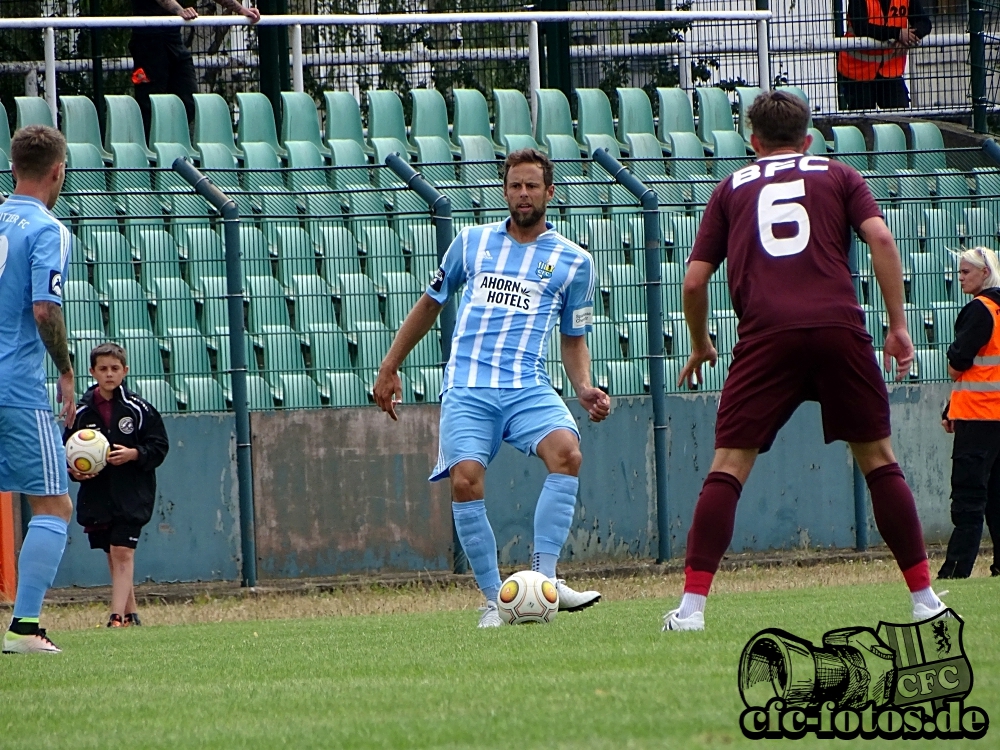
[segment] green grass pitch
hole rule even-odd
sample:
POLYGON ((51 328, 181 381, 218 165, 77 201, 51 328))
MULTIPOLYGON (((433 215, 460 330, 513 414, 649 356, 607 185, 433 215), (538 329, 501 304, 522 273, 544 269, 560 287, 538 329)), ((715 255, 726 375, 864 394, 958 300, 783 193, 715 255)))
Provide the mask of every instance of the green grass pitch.
MULTIPOLYGON (((736 681, 738 658, 748 638, 765 627, 781 627, 816 643, 831 628, 908 620, 908 598, 902 583, 716 595, 709 603, 706 633, 660 633, 660 617, 673 600, 608 601, 583 613, 561 615, 553 624, 477 631, 475 611, 154 627, 116 631, 97 629, 52 634, 65 653, 46 657, 5 656, 0 662, 0 746, 7 748, 247 748, 378 747, 686 748, 751 746, 739 732, 740 699, 736 681)), ((1000 625, 995 605, 1000 581, 980 578, 952 583, 948 602, 966 619, 965 644, 976 682, 970 700, 1000 723, 1000 625)), ((950 747, 1000 747, 1000 726, 994 726, 982 741, 933 742, 950 747)), ((794 746, 841 747, 848 743, 807 738, 794 746)))

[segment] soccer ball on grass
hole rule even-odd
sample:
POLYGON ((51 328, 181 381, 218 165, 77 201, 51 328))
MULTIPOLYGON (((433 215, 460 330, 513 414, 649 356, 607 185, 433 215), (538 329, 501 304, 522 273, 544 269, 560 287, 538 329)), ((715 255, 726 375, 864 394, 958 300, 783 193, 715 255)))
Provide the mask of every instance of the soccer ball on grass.
POLYGON ((95 474, 100 472, 107 464, 110 447, 108 440, 101 432, 93 429, 83 429, 73 434, 66 443, 65 449, 68 464, 83 474, 95 474))
POLYGON ((530 571, 520 571, 512 575, 502 584, 497 603, 500 617, 508 624, 544 623, 551 622, 558 612, 558 593, 553 583, 541 573, 530 571))

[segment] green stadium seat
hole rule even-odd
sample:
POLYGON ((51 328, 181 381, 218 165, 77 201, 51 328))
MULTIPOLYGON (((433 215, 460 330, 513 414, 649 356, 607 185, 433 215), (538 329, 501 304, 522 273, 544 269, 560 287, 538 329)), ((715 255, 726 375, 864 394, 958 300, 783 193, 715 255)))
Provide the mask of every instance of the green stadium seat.
POLYGON ((243 145, 244 174, 244 182, 247 190, 266 190, 270 191, 279 188, 285 191, 285 184, 278 155, 269 144, 262 142, 251 142, 243 145))
POLYGON ((549 137, 553 135, 559 135, 575 137, 569 103, 564 93, 558 89, 539 89, 536 93, 537 111, 534 138, 546 150, 550 149, 549 137))
POLYGON ((133 235, 140 260, 140 282, 147 293, 154 291, 154 284, 157 279, 181 279, 178 249, 174 238, 163 229, 152 227, 139 227, 134 230, 133 235))
POLYGON ((141 328, 131 329, 120 330, 114 337, 117 343, 125 348, 129 362, 130 376, 137 378, 164 378, 165 374, 160 344, 150 331, 141 328))
POLYGON ((91 233, 88 248, 93 253, 94 265, 94 284, 99 293, 103 295, 109 294, 109 282, 122 280, 134 282, 135 278, 132 251, 124 237, 113 229, 99 229, 91 233))
POLYGON ((311 331, 332 330, 337 327, 335 311, 332 299, 332 290, 325 280, 315 275, 295 277, 294 282, 296 291, 295 302, 295 329, 301 333, 307 334, 311 331))
POLYGON ((391 344, 395 333, 380 323, 368 323, 358 327, 354 333, 357 343, 357 359, 356 363, 359 375, 370 386, 374 381, 374 376, 391 344))
POLYGON ((828 152, 828 144, 822 132, 815 128, 809 128, 808 133, 812 139, 806 153, 825 156, 828 152))
POLYGON ((612 396, 642 395, 645 391, 643 373, 636 363, 629 361, 610 361, 604 363, 607 393, 612 396))
POLYGON ((665 339, 667 343, 667 352, 670 357, 681 357, 686 358, 691 354, 692 346, 689 329, 683 319, 677 319, 664 321, 664 329, 665 339))
POLYGON ((900 252, 905 256, 919 250, 920 229, 919 225, 920 221, 919 214, 913 210, 905 208, 889 209, 883 211, 886 223, 892 233, 900 252))
MULTIPOLYGON (((932 324, 932 317, 928 310, 923 309, 919 304, 909 303, 904 303, 904 313, 906 317, 908 331, 915 346, 922 346, 927 344, 927 327, 932 324)), ((886 314, 883 319, 887 325, 888 318, 886 314)))
POLYGON ((450 145, 447 139, 437 136, 414 136, 412 141, 417 153, 418 169, 425 178, 433 184, 444 183, 454 183, 456 179, 456 172, 450 145))
POLYGON ((239 228, 241 259, 244 276, 271 276, 271 257, 268 240, 260 230, 246 224, 241 224, 239 228))
POLYGON ((932 303, 930 311, 933 324, 932 330, 935 346, 946 346, 951 344, 955 337, 955 326, 958 315, 963 307, 963 303, 951 301, 942 303, 932 303))
POLYGON ((357 240, 349 230, 341 226, 323 225, 320 231, 322 252, 320 272, 321 277, 334 289, 339 288, 339 275, 344 274, 361 274, 359 248, 357 240))
POLYGON ((729 292, 725 262, 725 260, 711 278, 709 285, 709 300, 712 311, 728 311, 733 309, 733 305, 729 292))
POLYGON ((360 236, 361 246, 366 258, 366 273, 374 281, 377 286, 383 284, 383 274, 393 272, 405 272, 405 260, 401 240, 394 230, 387 227, 364 227, 360 236))
POLYGON ((434 329, 422 338, 406 358, 403 367, 416 381, 420 378, 418 374, 421 369, 431 367, 440 367, 443 359, 442 355, 440 330, 434 329))
POLYGON ((325 142, 332 152, 334 141, 347 140, 355 142, 363 152, 370 155, 373 151, 365 142, 362 121, 358 102, 351 93, 342 91, 327 91, 323 94, 326 113, 325 126, 325 142))
POLYGON ((384 158, 378 158, 378 147, 375 143, 376 139, 388 138, 397 140, 403 147, 401 154, 404 158, 408 158, 406 145, 407 139, 403 108, 401 100, 396 92, 387 90, 369 91, 366 94, 369 106, 368 111, 368 137, 369 141, 376 152, 376 164, 384 164, 384 158))
POLYGON ((651 104, 649 97, 645 90, 638 88, 621 87, 616 89, 618 108, 617 139, 623 143, 628 143, 628 135, 652 135, 656 133, 651 104))
POLYGON ((934 173, 934 193, 937 200, 937 207, 947 211, 958 221, 962 218, 964 210, 972 207, 969 182, 964 174, 954 169, 936 169, 934 173))
POLYGON ((657 135, 662 144, 670 145, 669 134, 675 132, 696 133, 691 103, 687 93, 679 88, 657 88, 658 107, 659 117, 657 135))
POLYGON ((389 272, 383 274, 382 286, 386 289, 386 307, 385 320, 388 327, 393 330, 397 330, 412 308, 422 295, 424 291, 424 285, 409 273, 401 272, 389 272))
POLYGON ((800 87, 791 85, 776 86, 776 90, 793 95, 802 101, 806 106, 810 113, 807 128, 813 128, 812 114, 812 107, 808 97, 800 87))
POLYGON ((481 183, 495 183, 499 179, 498 162, 496 161, 494 147, 490 139, 480 135, 465 135, 458 138, 460 147, 460 180, 467 185, 477 185, 481 183))
POLYGON ((385 196, 381 191, 369 188, 364 190, 359 187, 351 192, 341 195, 349 201, 348 211, 344 218, 347 226, 356 236, 360 236, 364 228, 371 227, 388 228, 387 204, 385 196))
POLYGON ((924 213, 924 251, 936 255, 949 265, 953 265, 953 257, 951 253, 958 250, 960 245, 959 234, 956 224, 948 212, 938 209, 926 209, 924 213))
POLYGON ((737 170, 743 168, 748 162, 745 144, 741 136, 733 131, 713 131, 711 137, 714 158, 711 162, 712 175, 716 180, 720 180, 737 170))
POLYGON ((104 330, 104 322, 96 290, 86 280, 67 280, 64 285, 64 304, 66 323, 69 331, 104 330))
POLYGON ((577 139, 581 146, 589 146, 585 136, 596 135, 607 136, 616 142, 620 150, 627 150, 627 143, 623 140, 619 140, 616 134, 610 102, 606 93, 601 89, 577 88, 575 92, 578 104, 577 113, 577 139))
POLYGON ((261 192, 256 198, 261 208, 260 229, 267 238, 269 245, 276 246, 278 242, 278 230, 282 228, 300 228, 300 222, 299 209, 294 197, 282 188, 274 187, 272 192, 261 192))
POLYGON ((629 170, 640 180, 662 180, 667 178, 665 163, 660 144, 655 135, 648 133, 630 133, 625 135, 631 160, 628 165, 629 170))
POLYGON ((985 246, 995 250, 997 245, 998 222, 995 214, 989 208, 983 207, 967 208, 963 213, 963 223, 964 229, 962 233, 965 247, 985 246))
POLYGON ((248 374, 246 379, 247 387, 247 400, 250 409, 254 411, 269 411, 274 410, 275 406, 274 397, 271 388, 261 375, 252 375, 248 374))
POLYGON ((588 345, 594 363, 601 363, 611 360, 621 360, 625 358, 623 349, 624 335, 620 324, 612 321, 602 321, 593 323, 591 330, 587 335, 588 345))
MULTIPOLYGON (((603 198, 597 185, 584 182, 570 182, 562 186, 562 201, 565 215, 572 226, 572 233, 581 240, 580 220, 586 220, 592 217, 600 218, 604 216, 603 205, 603 198)), ((559 187, 557 183, 557 197, 559 194, 559 187)))
POLYGON ((330 406, 335 407, 365 406, 369 405, 368 391, 364 382, 355 374, 348 372, 325 373, 323 387, 327 388, 330 406))
POLYGON ((730 354, 738 341, 737 328, 738 330, 738 319, 733 311, 723 314, 713 314, 710 324, 714 330, 715 344, 718 352, 723 353, 730 354))
MULTIPOLYGON (((485 138, 487 142, 492 142, 491 127, 486 99, 478 89, 453 89, 453 99, 454 111, 451 135, 452 143, 456 146, 462 146, 462 137, 468 137, 485 138)), ((466 160, 463 154, 462 161, 466 160)))
POLYGON ((8 156, 5 152, 0 152, 0 194, 4 195, 8 195, 13 192, 14 186, 12 173, 8 156))
POLYGON ((179 412, 178 404, 175 392, 165 380, 157 378, 138 378, 131 382, 134 390, 162 414, 169 414, 179 412))
POLYGON ((693 133, 681 132, 672 132, 667 135, 667 139, 670 144, 670 157, 667 161, 670 166, 671 176, 677 179, 688 179, 695 177, 705 176, 707 172, 703 146, 699 139, 693 133))
MULTIPOLYGON (((335 326, 311 331, 306 336, 309 342, 312 369, 314 373, 314 378, 323 390, 323 380, 322 373, 337 371, 348 371, 352 368, 347 335, 335 326)), ((324 391, 323 396, 329 396, 324 391)))
POLYGON ((832 126, 832 131, 834 140, 833 157, 861 171, 870 169, 868 151, 862 132, 856 126, 832 126))
POLYGON ((1000 170, 994 167, 990 168, 985 168, 979 167, 972 170, 975 186, 975 192, 976 196, 993 198, 1000 197, 1000 170))
POLYGON ((874 140, 873 151, 873 167, 876 172, 887 175, 893 174, 895 170, 908 168, 906 143, 905 136, 901 128, 893 123, 879 123, 872 126, 874 140))
POLYGON ((133 143, 112 144, 112 149, 114 169, 110 170, 110 181, 112 190, 120 194, 118 198, 125 211, 127 224, 139 218, 143 223, 163 226, 164 206, 159 197, 151 192, 149 164, 142 147, 133 143))
POLYGON ((193 159, 198 157, 198 152, 194 150, 191 143, 186 110, 180 98, 173 94, 154 94, 150 96, 151 116, 149 135, 149 146, 155 150, 156 145, 168 143, 178 144, 184 148, 187 156, 193 159))
POLYGON ((278 328, 260 335, 263 351, 263 377, 276 389, 276 395, 281 399, 280 388, 280 377, 287 374, 305 374, 305 365, 302 353, 302 338, 290 328, 278 328))
POLYGON ((610 219, 589 219, 586 224, 585 246, 594 258, 595 267, 598 277, 603 285, 607 284, 610 280, 607 269, 609 265, 625 263, 625 253, 623 237, 621 229, 610 219))
POLYGON ((168 378, 173 388, 183 394, 186 389, 186 380, 197 377, 212 378, 212 373, 205 339, 196 330, 188 332, 184 335, 174 335, 169 338, 169 351, 170 371, 168 378))
POLYGON ((890 200, 890 187, 892 178, 872 170, 859 170, 859 172, 864 178, 870 189, 875 200, 879 202, 884 202, 890 200))
POLYGON ((185 267, 188 281, 192 289, 202 289, 201 280, 206 277, 225 277, 226 273, 224 248, 222 239, 219 234, 208 226, 196 226, 192 225, 187 227, 185 234, 185 248, 187 256, 185 267))
POLYGON ((924 309, 928 308, 932 302, 945 302, 950 300, 947 279, 951 266, 944 263, 937 254, 925 252, 915 252, 909 254, 910 282, 910 298, 917 305, 924 309))
POLYGON ((201 304, 199 314, 200 324, 199 328, 205 336, 209 338, 213 345, 218 346, 220 340, 224 342, 229 326, 227 291, 227 279, 223 276, 203 276, 200 281, 201 304))
MULTIPOLYGON (((489 223, 506 220, 510 215, 509 208, 504 196, 502 184, 498 182, 480 184, 479 189, 480 223, 489 223)), ((553 222, 553 217, 558 216, 554 210, 548 220, 553 222)))
MULTIPOLYGON (((209 346, 214 349, 216 357, 216 372, 215 377, 222 387, 227 396, 231 398, 232 387, 231 376, 232 367, 229 334, 228 328, 221 328, 216 337, 206 337, 209 346)), ((244 331, 245 348, 248 382, 251 377, 260 378, 255 346, 252 337, 244 331)), ((272 389, 268 386, 268 393, 272 389)))
POLYGON ((553 134, 548 137, 548 156, 554 163, 554 172, 558 190, 558 184, 570 180, 583 180, 583 165, 581 159, 580 149, 574 137, 563 134, 553 134))
POLYGON ((404 244, 408 251, 410 263, 410 273, 422 284, 429 283, 439 265, 438 261, 436 227, 427 222, 419 223, 408 224, 404 239, 404 244))
POLYGON ((181 279, 167 278, 159 278, 154 283, 154 299, 156 314, 155 333, 162 337, 172 336, 174 331, 184 330, 197 331, 198 327, 195 303, 190 289, 181 279))
MULTIPOLYGON (((67 171, 65 183, 65 189, 70 193, 91 191, 98 192, 106 192, 108 188, 106 177, 107 173, 99 150, 91 144, 72 143, 67 145, 67 169, 76 171, 67 171)), ((114 205, 109 198, 109 205, 114 205)))
POLYGON ((219 412, 227 410, 225 396, 219 382, 209 377, 186 377, 184 381, 184 391, 181 395, 181 400, 186 406, 186 412, 219 412))
POLYGON ((10 142, 11 133, 7 116, 6 108, 0 107, 0 152, 9 160, 11 151, 10 142))
POLYGON ((411 151, 417 147, 417 137, 437 137, 442 139, 451 149, 447 108, 444 98, 437 89, 413 88, 410 92, 412 107, 410 134, 410 141, 411 151))
POLYGON ((394 137, 380 137, 370 139, 375 152, 375 161, 376 167, 373 171, 372 185, 383 187, 402 184, 401 180, 385 165, 387 157, 391 154, 396 154, 406 161, 410 159, 408 148, 404 142, 394 137))
POLYGON ((155 159, 155 153, 148 148, 145 131, 140 109, 134 97, 127 95, 105 95, 106 118, 105 124, 104 147, 106 151, 114 154, 116 145, 128 145, 138 147, 147 161, 146 166, 155 159))
POLYGON ((196 148, 206 143, 214 143, 224 145, 235 158, 242 158, 244 152, 235 145, 233 130, 233 118, 225 99, 218 94, 213 93, 201 94, 193 94, 195 106, 194 133, 193 144, 196 148))
POLYGON ((274 113, 269 99, 265 94, 256 92, 240 92, 236 94, 237 106, 239 114, 237 128, 237 143, 242 150, 247 143, 256 142, 268 143, 281 158, 287 155, 285 150, 278 142, 274 113))
POLYGON ((62 131, 67 143, 79 144, 83 143, 92 145, 96 148, 105 162, 110 163, 112 159, 112 154, 103 148, 99 121, 96 108, 93 102, 87 96, 78 96, 62 95, 59 100, 61 113, 60 122, 62 131))
POLYGON ((329 142, 332 154, 332 161, 335 168, 330 171, 329 182, 333 187, 343 189, 358 185, 369 187, 368 159, 361 146, 352 140, 334 140, 329 142))
POLYGON ((295 276, 314 276, 318 278, 318 260, 315 247, 311 238, 302 228, 290 226, 277 226, 276 231, 278 252, 277 271, 277 278, 288 294, 294 294, 296 289, 295 276))
POLYGON ((937 381, 950 382, 950 377, 948 373, 948 361, 945 351, 938 348, 918 347, 915 352, 915 379, 924 382, 932 382, 937 381))
POLYGON ((922 173, 930 173, 937 169, 946 169, 948 166, 946 161, 945 148, 941 131, 934 122, 910 122, 911 141, 913 168, 922 173))
POLYGON ((214 183, 229 195, 234 191, 241 191, 238 168, 235 158, 226 146, 216 143, 201 143, 198 148, 201 169, 207 173, 214 183))
POLYGON ((247 276, 246 281, 246 289, 249 300, 248 330, 254 334, 262 334, 274 329, 291 330, 291 326, 285 294, 277 280, 270 276, 247 276))
POLYGON ((306 141, 294 141, 287 144, 288 167, 292 170, 287 173, 288 184, 291 190, 295 191, 315 189, 316 186, 329 186, 328 174, 323 157, 313 143, 306 141))
POLYGON ((417 396, 425 402, 438 402, 443 384, 443 369, 440 365, 435 367, 420 368, 416 371, 411 373, 411 379, 413 383, 413 389, 417 396))
POLYGON ((914 170, 906 169, 896 170, 897 186, 896 194, 902 203, 912 208, 919 210, 930 207, 930 185, 927 176, 918 173, 914 170))
POLYGON ((108 334, 114 338, 121 337, 126 330, 147 330, 152 336, 152 327, 150 323, 148 299, 141 287, 137 282, 130 280, 115 279, 107 281, 108 334))
POLYGON ((510 89, 493 89, 494 105, 494 124, 493 137, 498 153, 504 155, 514 150, 525 147, 526 142, 535 143, 527 100, 521 91, 510 89))
POLYGON ((693 246, 698 231, 699 221, 696 217, 680 216, 668 216, 669 235, 675 261, 681 263, 685 262, 693 246))
POLYGON ((343 329, 349 331, 356 330, 360 324, 377 322, 381 324, 382 320, 379 308, 379 301, 373 281, 368 276, 361 274, 340 274, 338 278, 341 302, 340 307, 340 324, 343 329))
POLYGON ((700 87, 694 89, 698 104, 699 115, 696 133, 699 138, 708 148, 712 145, 712 131, 735 131, 731 104, 726 92, 721 89, 713 87, 700 87))
POLYGON ((738 113, 737 120, 737 131, 746 144, 749 146, 752 132, 752 126, 747 115, 747 112, 755 99, 760 95, 761 91, 760 87, 747 87, 737 86, 735 89, 737 96, 738 113))
POLYGON ((646 307, 643 280, 637 267, 630 264, 615 264, 609 266, 611 311, 614 320, 622 322, 629 320, 629 316, 644 316, 646 307))
POLYGON ((319 122, 319 115, 314 101, 310 95, 303 92, 295 92, 281 91, 282 112, 281 142, 287 149, 289 142, 302 141, 311 142, 324 157, 329 157, 329 150, 322 140, 319 122))
POLYGON ((24 97, 15 97, 16 119, 15 132, 29 125, 43 125, 54 128, 53 116, 46 100, 41 97, 22 96, 24 97))

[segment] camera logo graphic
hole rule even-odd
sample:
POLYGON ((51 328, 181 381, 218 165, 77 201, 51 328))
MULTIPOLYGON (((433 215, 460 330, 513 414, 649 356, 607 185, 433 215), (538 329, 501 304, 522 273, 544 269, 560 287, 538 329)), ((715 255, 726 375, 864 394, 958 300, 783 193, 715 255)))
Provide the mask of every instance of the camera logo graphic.
POLYGON ((990 720, 984 709, 964 704, 973 687, 973 671, 962 642, 964 622, 950 609, 933 618, 916 623, 896 624, 880 622, 876 631, 868 627, 849 627, 826 632, 819 646, 784 630, 770 627, 755 634, 744 647, 739 664, 739 689, 746 709, 741 715, 741 731, 750 739, 797 739, 813 732, 818 738, 873 738, 976 739, 986 735, 990 720))

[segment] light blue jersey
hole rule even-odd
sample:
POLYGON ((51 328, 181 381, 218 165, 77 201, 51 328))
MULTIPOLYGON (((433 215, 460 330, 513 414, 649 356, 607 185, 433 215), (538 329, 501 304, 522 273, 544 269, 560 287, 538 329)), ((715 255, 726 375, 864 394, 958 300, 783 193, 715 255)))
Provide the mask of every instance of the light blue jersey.
POLYGON ((37 330, 33 312, 33 302, 48 301, 61 305, 63 281, 67 272, 71 247, 71 233, 38 199, 14 194, 0 206, 0 405, 52 412, 45 387, 44 346, 37 330))
POLYGON ((558 322, 562 334, 581 337, 589 330, 593 315, 593 298, 596 280, 592 258, 586 251, 557 233, 551 226, 533 242, 522 246, 507 233, 507 221, 465 228, 448 249, 437 275, 427 290, 428 295, 442 304, 465 283, 452 342, 451 357, 444 374, 443 391, 456 387, 478 388, 523 388, 551 384, 544 367, 550 333, 558 322))

